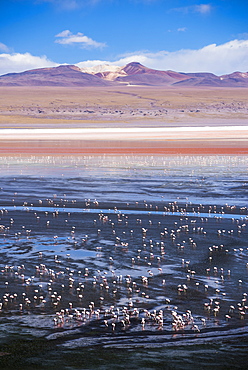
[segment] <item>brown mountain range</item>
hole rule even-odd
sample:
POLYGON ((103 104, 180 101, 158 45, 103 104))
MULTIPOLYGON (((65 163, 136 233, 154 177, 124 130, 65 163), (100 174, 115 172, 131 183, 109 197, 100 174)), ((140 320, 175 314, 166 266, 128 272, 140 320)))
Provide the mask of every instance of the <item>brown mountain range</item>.
POLYGON ((64 65, 56 67, 36 69, 23 72, 19 73, 12 73, 0 76, 0 86, 64 86, 66 87, 71 86, 105 86, 109 84, 108 82, 94 75, 82 72, 80 68, 76 66, 72 65, 64 65))
POLYGON ((182 73, 171 71, 162 71, 148 68, 137 62, 132 62, 123 67, 117 68, 116 72, 110 71, 99 72, 89 71, 86 72, 78 67, 73 65, 62 65, 57 67, 36 69, 18 73, 12 73, 0 76, 0 86, 63 86, 67 87, 72 86, 111 86, 120 84, 125 85, 153 86, 198 87, 202 86, 215 87, 248 87, 248 72, 235 72, 227 75, 217 76, 211 73, 182 73))
POLYGON ((183 74, 171 71, 161 71, 148 68, 144 66, 139 63, 134 62, 126 65, 123 70, 127 75, 123 77, 117 77, 115 81, 121 82, 125 82, 129 84, 144 85, 170 85, 178 81, 184 80, 188 77, 183 74))

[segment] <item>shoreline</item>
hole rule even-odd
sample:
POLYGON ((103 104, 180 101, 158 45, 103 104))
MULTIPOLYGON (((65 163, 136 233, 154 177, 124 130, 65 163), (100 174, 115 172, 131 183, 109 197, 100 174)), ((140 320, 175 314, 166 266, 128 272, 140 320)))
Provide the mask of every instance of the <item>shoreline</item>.
POLYGON ((1 129, 0 144, 0 155, 23 154, 49 155, 78 154, 113 154, 117 155, 128 154, 183 154, 187 155, 200 154, 206 155, 217 154, 221 155, 225 154, 229 155, 248 154, 248 126, 214 126, 216 127, 204 126, 199 127, 191 126, 186 127, 167 127, 143 128, 137 127, 125 128, 121 127, 115 128, 107 128, 41 129, 1 129))

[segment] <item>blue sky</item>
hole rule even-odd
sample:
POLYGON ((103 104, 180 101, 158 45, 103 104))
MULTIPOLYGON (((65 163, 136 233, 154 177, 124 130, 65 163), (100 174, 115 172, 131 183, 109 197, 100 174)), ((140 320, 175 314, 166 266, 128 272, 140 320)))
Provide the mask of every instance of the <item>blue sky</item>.
POLYGON ((193 0, 12 0, 1 0, 0 13, 0 74, 23 71, 28 69, 53 66, 61 64, 75 64, 81 67, 89 67, 99 64, 124 65, 132 61, 137 61, 151 68, 189 72, 212 72, 220 75, 238 70, 244 72, 248 71, 248 0, 215 0, 208 2, 193 0))

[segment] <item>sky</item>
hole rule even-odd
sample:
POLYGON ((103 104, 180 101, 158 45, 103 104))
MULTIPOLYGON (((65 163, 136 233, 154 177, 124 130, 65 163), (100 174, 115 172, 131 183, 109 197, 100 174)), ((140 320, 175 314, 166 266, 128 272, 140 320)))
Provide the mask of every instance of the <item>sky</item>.
POLYGON ((0 0, 0 75, 15 72, 20 72, 31 69, 57 66, 63 64, 73 64, 83 68, 104 64, 123 66, 131 62, 139 62, 147 67, 162 70, 173 70, 179 72, 211 72, 219 75, 231 73, 235 71, 248 72, 248 0, 215 0, 208 2, 193 0, 0 0))

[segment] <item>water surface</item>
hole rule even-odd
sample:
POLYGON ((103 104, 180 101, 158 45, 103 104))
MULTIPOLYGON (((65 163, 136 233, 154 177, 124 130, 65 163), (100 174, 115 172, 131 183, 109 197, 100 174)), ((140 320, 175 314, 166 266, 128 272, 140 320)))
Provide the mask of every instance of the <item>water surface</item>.
POLYGON ((0 319, 1 368, 116 369, 191 368, 242 368, 247 356, 247 294, 248 254, 247 229, 248 179, 247 156, 117 156, 25 157, 1 157, 0 172, 1 179, 0 186, 0 300, 1 304, 0 319))

